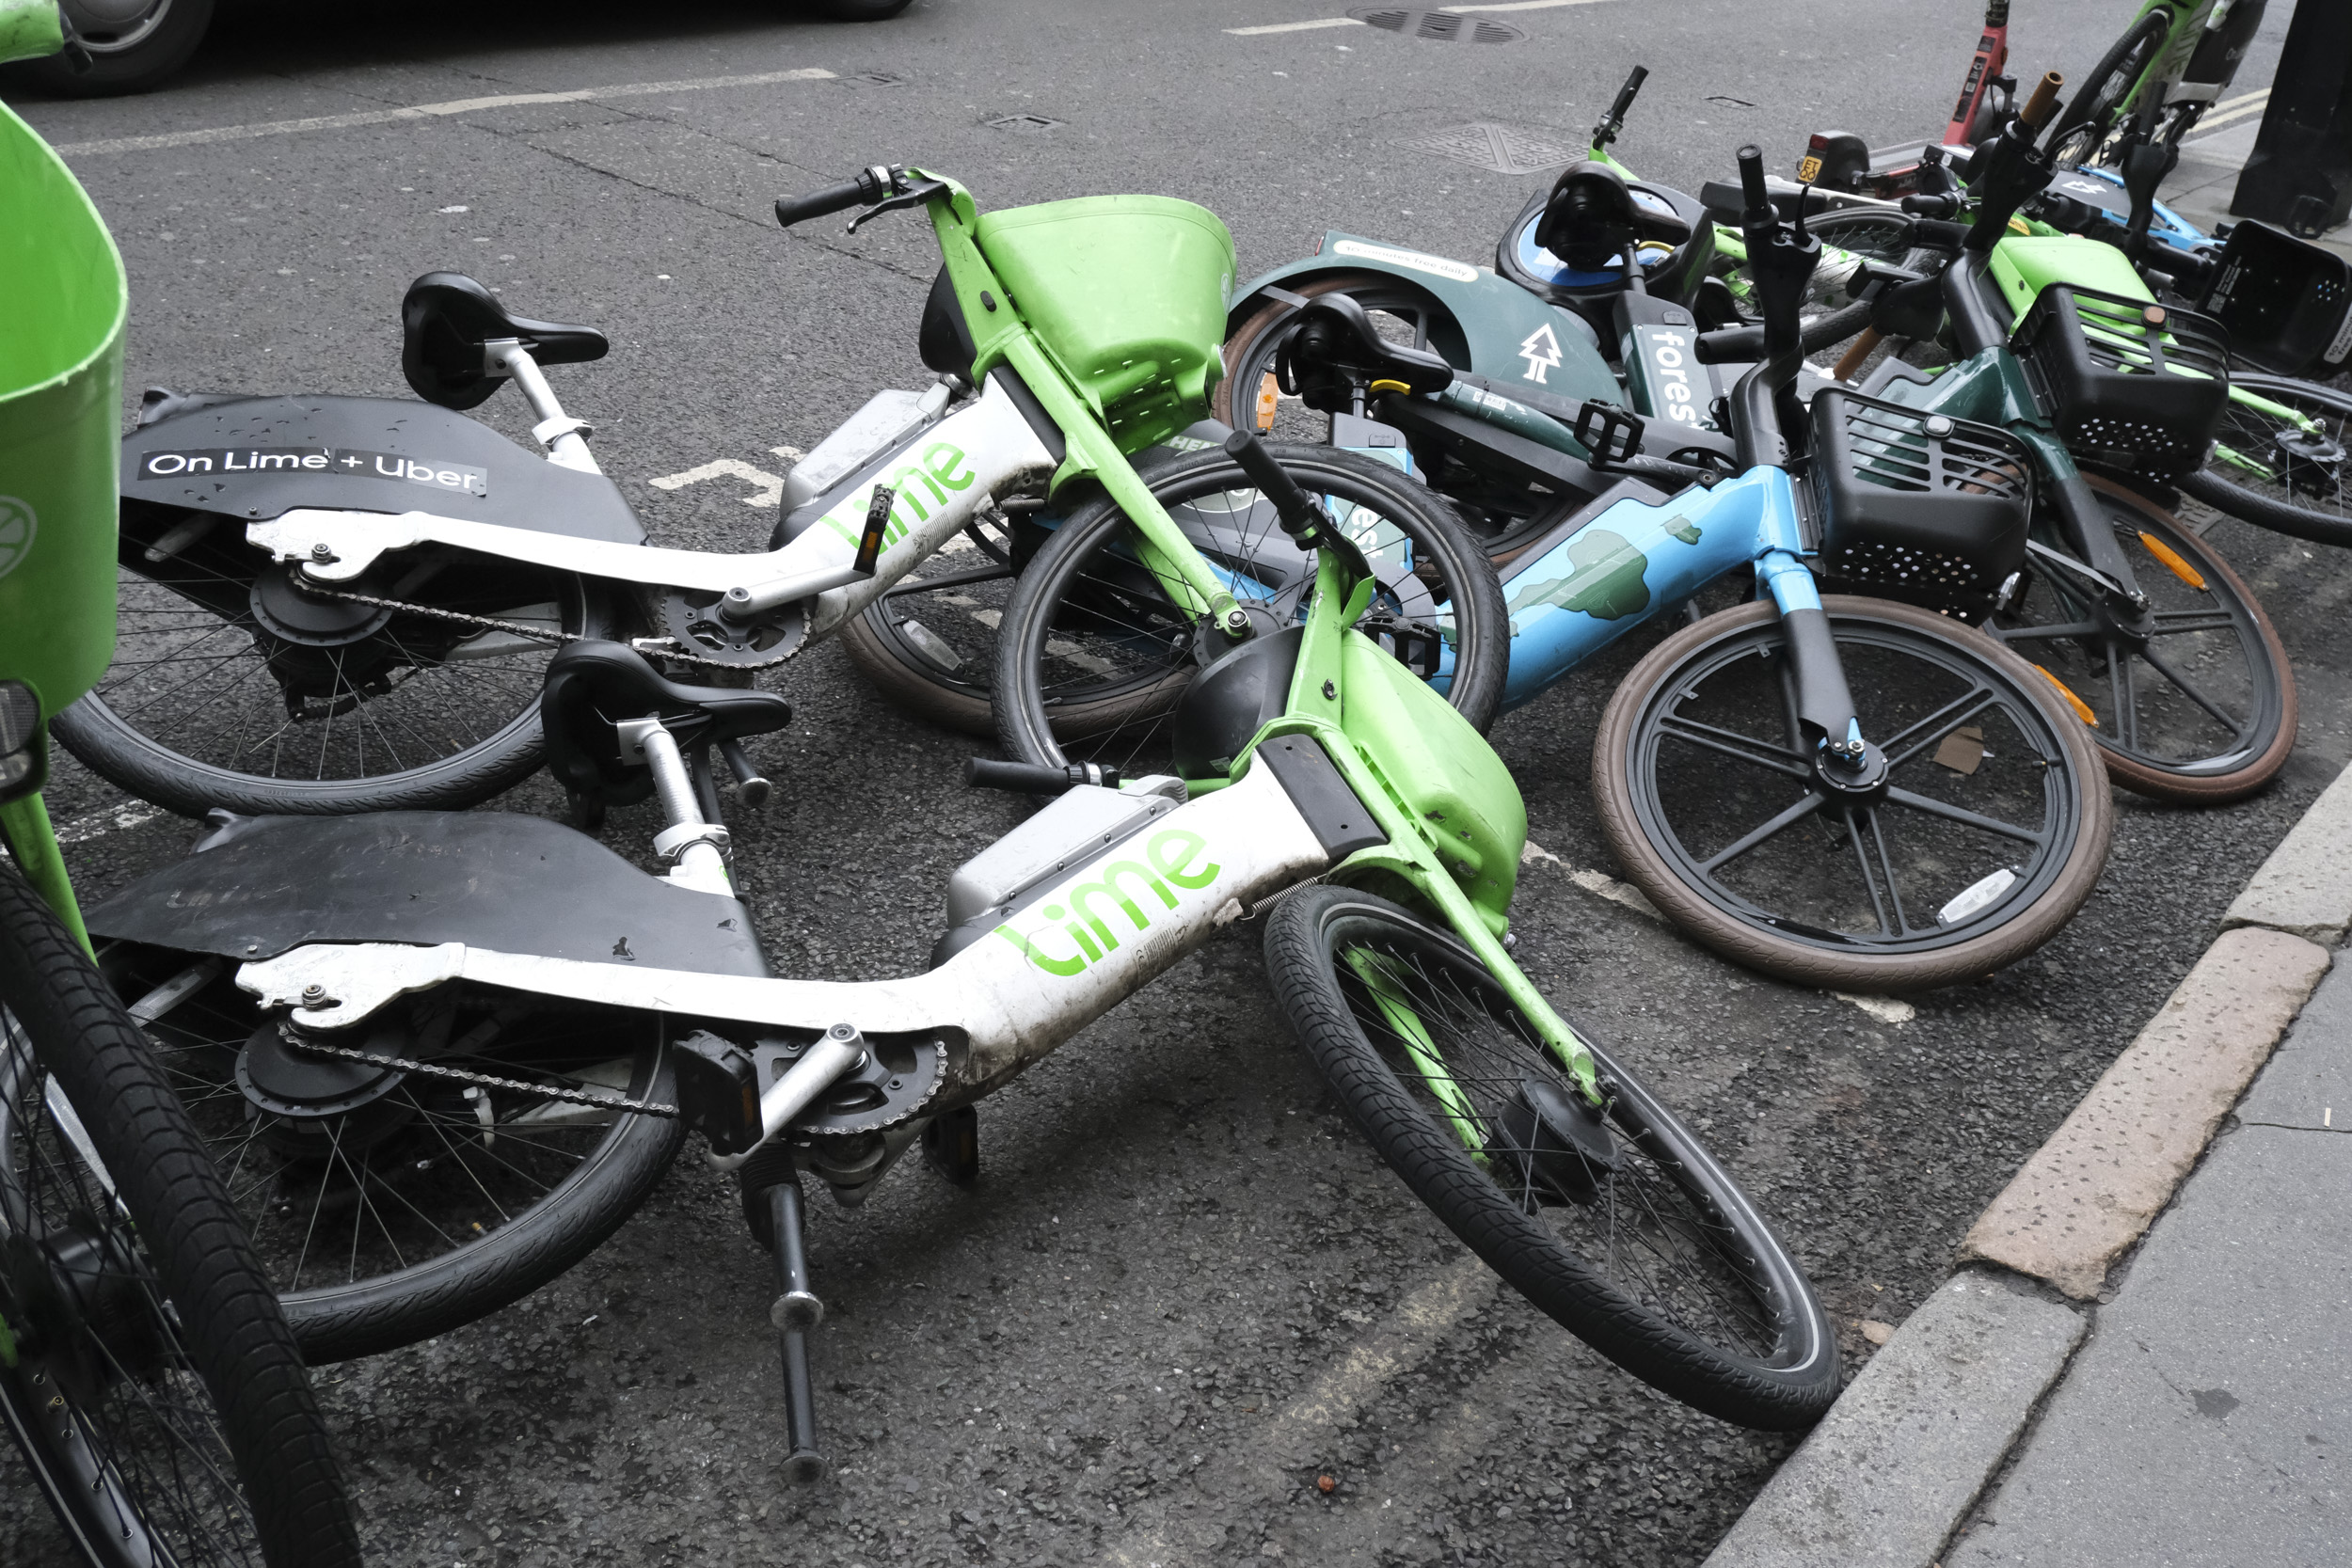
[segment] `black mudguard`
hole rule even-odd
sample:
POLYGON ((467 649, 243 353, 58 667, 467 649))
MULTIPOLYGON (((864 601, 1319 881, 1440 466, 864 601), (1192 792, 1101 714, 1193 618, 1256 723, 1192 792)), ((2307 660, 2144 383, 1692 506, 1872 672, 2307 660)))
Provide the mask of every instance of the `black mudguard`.
POLYGON ((661 882, 581 833, 544 818, 506 813, 392 812, 337 817, 242 817, 205 838, 201 851, 138 881, 85 912, 92 936, 246 960, 265 959, 309 942, 461 943, 489 950, 586 961, 753 976, 769 974, 746 909, 736 899, 661 882))
POLYGON ((398 514, 411 510, 564 535, 624 543, 643 543, 644 529, 610 478, 556 465, 459 413, 417 401, 334 396, 165 398, 123 442, 120 484, 124 499, 263 520, 301 506, 398 514))

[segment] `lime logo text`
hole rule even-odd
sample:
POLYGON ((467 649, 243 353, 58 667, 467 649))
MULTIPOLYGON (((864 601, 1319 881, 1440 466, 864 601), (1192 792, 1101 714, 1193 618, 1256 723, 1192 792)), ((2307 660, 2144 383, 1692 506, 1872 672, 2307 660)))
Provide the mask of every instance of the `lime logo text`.
POLYGON ((1200 834, 1184 829, 1167 829, 1149 835, 1138 857, 1114 859, 1100 865, 1093 879, 1069 887, 1058 901, 1049 901, 1033 911, 1041 921, 1025 933, 1007 923, 994 931, 1016 947, 1039 969, 1059 976, 1074 976, 1119 947, 1121 934, 1131 938, 1146 931, 1154 917, 1175 908, 1179 899, 1170 886, 1197 892, 1213 882, 1222 869, 1216 863, 1195 863, 1208 844, 1200 834))
MULTIPOLYGON (((928 447, 916 461, 903 465, 885 481, 878 475, 875 483, 886 483, 897 492, 882 539, 885 549, 897 544, 915 524, 927 520, 932 509, 945 503, 951 493, 969 489, 977 481, 977 474, 965 466, 966 452, 943 440, 928 447)), ((872 492, 868 485, 823 518, 824 523, 854 546, 859 543, 872 492)))

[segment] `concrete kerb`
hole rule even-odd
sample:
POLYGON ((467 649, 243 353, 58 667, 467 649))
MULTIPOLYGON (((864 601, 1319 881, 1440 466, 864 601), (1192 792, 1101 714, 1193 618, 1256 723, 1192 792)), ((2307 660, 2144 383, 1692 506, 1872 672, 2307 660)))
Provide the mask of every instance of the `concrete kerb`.
POLYGON ((1931 1568, 2090 1328, 2088 1315, 2063 1299, 2090 1302, 2186 1178, 2217 1128, 2273 1051, 2329 965, 2329 949, 2352 926, 2352 768, 2322 795, 2234 900, 2220 934, 2165 1005, 1970 1229, 1955 1276, 1899 1327, 1708 1557, 1706 1568, 1931 1568))

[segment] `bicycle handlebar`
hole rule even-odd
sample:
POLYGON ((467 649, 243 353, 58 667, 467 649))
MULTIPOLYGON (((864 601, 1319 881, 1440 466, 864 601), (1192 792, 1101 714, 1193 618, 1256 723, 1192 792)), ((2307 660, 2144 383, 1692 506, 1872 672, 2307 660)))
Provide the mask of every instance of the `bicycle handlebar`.
POLYGON ((1072 764, 1061 768, 974 757, 966 762, 965 782, 969 785, 1043 795, 1057 795, 1083 784, 1118 789, 1122 782, 1120 769, 1090 764, 1072 764))
POLYGON ((1596 128, 1594 140, 1603 146, 1613 140, 1648 74, 1646 67, 1636 64, 1599 125, 1596 128))
POLYGON ((894 172, 882 165, 863 169, 855 178, 805 195, 778 197, 773 209, 780 226, 787 229, 801 222, 829 215, 866 202, 878 200, 891 189, 894 172))
POLYGON ((1224 444, 1225 452, 1235 460, 1255 485, 1275 504, 1284 531, 1295 538, 1312 531, 1323 519, 1319 506, 1264 448, 1253 433, 1244 430, 1235 432, 1224 444))
POLYGON ((1736 153, 1747 212, 1742 222, 1757 222, 1758 209, 1762 210, 1762 221, 1771 221, 1777 215, 1767 185, 1761 149, 1753 143, 1740 147, 1736 153))

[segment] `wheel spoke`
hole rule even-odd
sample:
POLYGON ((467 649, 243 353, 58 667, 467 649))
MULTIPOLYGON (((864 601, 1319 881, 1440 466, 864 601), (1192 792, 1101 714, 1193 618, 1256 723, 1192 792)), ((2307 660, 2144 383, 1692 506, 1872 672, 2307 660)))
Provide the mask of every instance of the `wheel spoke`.
POLYGON ((2243 745, 2251 728, 2250 719, 2245 721, 2233 718, 2189 681, 2185 674, 2152 649, 2142 649, 2142 657, 2178 690, 2230 731, 2235 740, 2243 745))
POLYGON ((2004 837, 2039 846, 2048 842, 2049 831, 2035 832, 1902 788, 1890 786, 1884 798, 1888 801, 2004 837))
POLYGON ((1881 745, 1890 772, 1912 760, 1931 745, 1938 744, 1952 731, 1998 701, 1998 694, 1988 686, 1979 685, 1935 712, 1907 727, 1881 745))
POLYGON ((1810 772, 1800 757, 1771 742, 1670 714, 1659 721, 1660 734, 1797 779, 1809 779, 1810 772))
POLYGON ((1701 863, 1699 870, 1711 875, 1724 865, 1749 852, 1774 835, 1817 812, 1826 801, 1819 792, 1808 792, 1804 798, 1775 815, 1720 852, 1701 863))
POLYGON ((2003 642, 2026 642, 2077 640, 2100 635, 2104 628, 2092 621, 2081 620, 2057 625, 1992 628, 1992 635, 2003 642))

